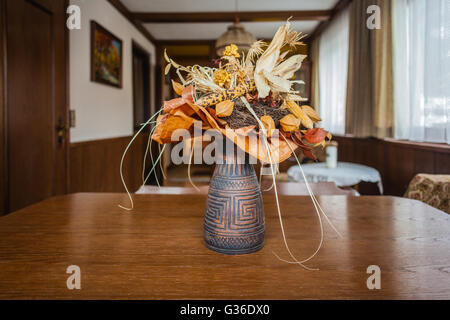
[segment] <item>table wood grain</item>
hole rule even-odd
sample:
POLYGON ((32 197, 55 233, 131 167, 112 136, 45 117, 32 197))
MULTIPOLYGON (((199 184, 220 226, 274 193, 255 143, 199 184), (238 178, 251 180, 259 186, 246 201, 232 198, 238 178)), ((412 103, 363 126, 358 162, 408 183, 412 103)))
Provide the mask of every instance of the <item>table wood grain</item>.
MULTIPOLYGON (((207 250, 203 244, 203 216, 206 199, 205 195, 135 195, 135 210, 129 212, 118 208, 117 204, 128 204, 125 194, 80 193, 52 198, 0 218, 0 298, 41 299, 421 299, 450 299, 450 215, 417 201, 393 197, 366 197, 322 196, 318 200, 344 238, 340 238, 326 225, 324 246, 316 257, 306 264, 321 270, 312 272, 278 260, 272 252, 288 259, 282 238, 273 195, 264 195, 264 203, 267 229, 265 247, 257 253, 239 256, 226 256, 207 250), (368 265, 378 265, 381 269, 381 290, 369 290, 365 284, 369 276, 366 272, 368 265), (81 290, 68 290, 66 267, 77 264, 81 269, 81 290)), ((288 242, 293 253, 300 259, 309 256, 315 249, 320 238, 319 225, 309 197, 281 196, 280 200, 288 242)))

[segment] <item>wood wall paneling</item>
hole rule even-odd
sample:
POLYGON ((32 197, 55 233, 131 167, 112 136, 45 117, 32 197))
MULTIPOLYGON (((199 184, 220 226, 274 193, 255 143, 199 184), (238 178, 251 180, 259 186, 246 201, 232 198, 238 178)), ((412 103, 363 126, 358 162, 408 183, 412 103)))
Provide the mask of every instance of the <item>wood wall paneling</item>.
MULTIPOLYGON (((70 145, 70 179, 71 183, 70 190, 71 193, 80 192, 125 192, 120 175, 120 163, 122 155, 126 147, 131 140, 131 136, 123 137, 74 143, 70 145)), ((124 179, 130 192, 136 191, 142 183, 142 164, 148 136, 149 135, 141 134, 135 140, 129 149, 123 163, 123 173, 124 179)), ((158 150, 155 143, 152 143, 153 159, 156 159, 158 150)), ((153 184, 156 182, 153 174, 149 182, 153 184)), ((150 155, 147 158, 147 168, 150 168, 150 155)), ((161 175, 160 170, 157 170, 158 178, 161 182, 161 175)))
POLYGON ((358 163, 370 166, 376 168, 380 173, 383 181, 384 193, 388 195, 402 196, 406 190, 411 179, 418 173, 441 174, 450 174, 450 146, 446 145, 437 145, 416 143, 390 140, 384 140, 373 138, 357 138, 341 136, 334 136, 334 139, 339 143, 338 152, 338 160, 341 161, 358 163))

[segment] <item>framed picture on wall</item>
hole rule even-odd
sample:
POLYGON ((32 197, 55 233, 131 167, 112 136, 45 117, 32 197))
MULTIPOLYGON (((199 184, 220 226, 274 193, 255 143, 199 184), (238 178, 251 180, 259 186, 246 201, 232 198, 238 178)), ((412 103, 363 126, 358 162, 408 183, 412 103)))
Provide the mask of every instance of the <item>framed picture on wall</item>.
POLYGON ((121 88, 122 86, 122 64, 123 56, 122 58, 123 45, 121 40, 103 27, 94 21, 91 21, 91 81, 97 82, 121 88))

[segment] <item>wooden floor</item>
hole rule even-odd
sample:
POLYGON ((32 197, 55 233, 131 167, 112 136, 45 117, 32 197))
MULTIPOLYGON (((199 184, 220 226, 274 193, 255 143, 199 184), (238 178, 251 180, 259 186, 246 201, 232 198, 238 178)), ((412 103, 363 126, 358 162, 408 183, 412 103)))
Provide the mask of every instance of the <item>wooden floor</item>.
MULTIPOLYGON (((118 204, 128 205, 128 200, 125 194, 72 194, 53 198, 0 218, 0 298, 50 299, 305 299, 450 299, 450 215, 414 200, 390 197, 363 197, 327 196, 320 197, 320 202, 337 229, 344 235, 340 239, 327 225, 323 249, 307 265, 320 271, 307 271, 299 266, 282 262, 275 257, 274 253, 289 259, 283 244, 274 198, 270 195, 264 195, 266 223, 266 243, 262 250, 254 254, 238 256, 226 256, 207 250, 203 244, 203 215, 206 199, 204 195, 135 195, 135 210, 128 211, 118 208, 118 204), (67 290, 67 269, 71 264, 81 267, 81 290, 67 290), (378 265, 381 269, 381 290, 369 290, 365 284, 369 276, 366 272, 369 265, 378 265)), ((280 201, 289 247, 299 259, 307 257, 314 251, 320 240, 320 229, 310 199, 306 197, 281 196, 280 201)))

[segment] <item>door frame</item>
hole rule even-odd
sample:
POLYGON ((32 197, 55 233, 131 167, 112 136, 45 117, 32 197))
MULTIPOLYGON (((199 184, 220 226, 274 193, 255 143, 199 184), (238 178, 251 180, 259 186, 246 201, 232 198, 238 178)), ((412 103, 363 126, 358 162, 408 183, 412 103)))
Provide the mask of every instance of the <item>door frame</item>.
POLYGON ((9 197, 8 188, 8 172, 7 155, 6 151, 7 145, 6 127, 7 123, 6 104, 6 63, 7 59, 6 44, 6 0, 0 0, 0 49, 1 53, 0 56, 3 57, 0 61, 0 174, 2 178, 0 181, 0 216, 6 212, 9 197))
MULTIPOLYGON (((69 90, 70 86, 69 79, 69 34, 66 24, 66 9, 68 5, 68 0, 61 1, 37 0, 24 0, 32 4, 46 9, 53 14, 53 23, 54 39, 60 39, 55 41, 53 47, 54 61, 53 70, 58 69, 58 75, 54 72, 52 82, 57 83, 65 82, 58 87, 53 89, 54 120, 56 126, 58 116, 60 116, 66 128, 64 131, 65 149, 60 153, 55 153, 55 169, 54 194, 56 195, 68 193, 69 187, 69 169, 69 154, 70 150, 69 145, 70 140, 69 123, 69 90), (64 166, 64 168, 58 168, 58 164, 64 166), (58 172, 65 172, 59 176, 58 172)), ((7 95, 7 65, 8 61, 7 52, 7 0, 0 0, 0 50, 2 58, 0 61, 0 175, 2 178, 0 181, 0 216, 9 212, 9 175, 8 152, 8 120, 7 116, 8 112, 7 95)))
MULTIPOLYGON (((152 101, 154 104, 154 96, 155 92, 152 89, 152 81, 156 81, 152 77, 153 66, 151 60, 151 55, 146 49, 133 39, 132 38, 131 53, 131 59, 132 81, 133 109, 133 116, 134 114, 134 103, 135 105, 134 96, 135 79, 134 74, 134 64, 133 62, 135 50, 145 57, 147 66, 146 71, 144 76, 148 79, 148 83, 146 87, 146 91, 148 92, 148 117, 151 117, 156 112, 155 107, 152 106, 152 101)), ((163 177, 165 176, 158 166, 155 169, 155 171, 159 181, 163 181, 163 177)), ((152 174, 146 184, 156 183, 153 179, 153 175, 152 174)), ((135 134, 137 132, 134 121, 134 116, 133 118, 133 129, 135 134)), ((144 130, 143 133, 150 134, 150 127, 148 127, 148 130, 144 130)), ((153 154, 154 160, 158 155, 153 154)), ((142 147, 146 148, 146 144, 142 147)), ((164 157, 163 158, 161 161, 163 161, 164 157)))
MULTIPOLYGON (((148 101, 146 101, 148 105, 148 110, 149 116, 152 116, 152 108, 151 97, 152 93, 151 86, 151 73, 152 69, 151 64, 151 56, 149 52, 133 39, 132 38, 131 53, 131 63, 132 81, 133 115, 134 115, 134 107, 135 103, 134 94, 135 83, 134 78, 135 80, 134 73, 134 52, 137 51, 141 55, 145 56, 146 60, 147 67, 144 72, 144 77, 149 80, 146 87, 145 85, 147 96, 148 101)), ((136 129, 134 126, 134 116, 133 118, 133 129, 136 133, 136 129)))

